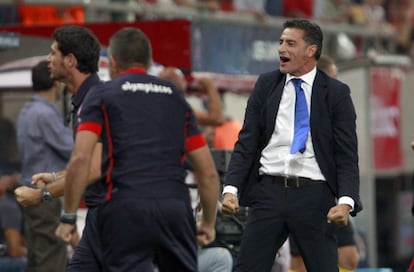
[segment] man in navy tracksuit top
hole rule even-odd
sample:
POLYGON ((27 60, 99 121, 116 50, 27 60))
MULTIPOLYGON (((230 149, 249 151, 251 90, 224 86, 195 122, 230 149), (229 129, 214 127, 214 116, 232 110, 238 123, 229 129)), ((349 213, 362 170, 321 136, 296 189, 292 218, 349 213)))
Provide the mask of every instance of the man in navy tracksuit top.
MULTIPOLYGON (((69 92, 73 95, 72 100, 73 109, 72 116, 72 127, 75 134, 78 124, 77 113, 86 95, 92 86, 102 84, 97 73, 100 54, 100 46, 99 42, 90 30, 82 26, 68 25, 56 29, 53 35, 53 41, 51 47, 51 51, 47 57, 51 77, 64 83, 69 92)), ((105 201, 106 187, 105 183, 96 182, 87 188, 85 195, 85 202, 88 208, 84 231, 83 230, 82 238, 76 248, 67 268, 67 272, 95 272, 102 271, 102 251, 96 223, 97 211, 97 206, 105 201)), ((50 196, 56 198, 62 196, 65 182, 65 171, 61 171, 57 173, 40 173, 36 174, 32 177, 32 181, 36 183, 40 181, 47 184, 43 189, 33 188, 26 186, 22 186, 15 191, 16 196, 21 205, 26 206, 38 205, 39 203, 48 201, 44 196, 50 196)), ((101 163, 108 160, 98 152, 95 152, 93 169, 97 169, 89 174, 96 178, 100 176, 101 168, 101 163)), ((101 149, 97 146, 96 151, 101 149)))
POLYGON ((104 252, 104 271, 152 271, 154 255, 159 254, 162 267, 169 271, 197 271, 197 250, 196 239, 202 245, 210 243, 215 237, 215 219, 219 189, 219 178, 205 140, 198 128, 191 108, 186 102, 182 94, 171 83, 146 74, 151 58, 151 46, 145 34, 136 28, 123 28, 111 37, 109 49, 112 81, 91 89, 78 113, 79 119, 75 147, 67 169, 67 180, 65 184, 65 210, 63 214, 64 223, 60 226, 58 235, 65 239, 73 230, 72 224, 82 195, 88 184, 88 172, 94 147, 98 140, 102 138, 103 152, 109 159, 100 181, 107 185, 106 203, 98 208, 98 226, 104 252), (183 164, 187 156, 199 178, 199 190, 203 212, 200 222, 196 227, 191 206, 188 189, 184 183, 185 171, 183 164))

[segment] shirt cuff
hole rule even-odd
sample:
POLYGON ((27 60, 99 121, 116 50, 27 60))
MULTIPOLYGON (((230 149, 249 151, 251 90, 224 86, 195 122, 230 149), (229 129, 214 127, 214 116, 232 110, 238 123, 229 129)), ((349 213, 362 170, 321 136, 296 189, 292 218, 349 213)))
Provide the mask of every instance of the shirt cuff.
POLYGON ((224 195, 226 193, 230 193, 236 196, 238 195, 238 188, 234 186, 230 185, 226 185, 223 189, 222 195, 224 195))
POLYGON ((351 206, 351 208, 350 212, 352 212, 354 209, 354 203, 355 203, 353 199, 351 197, 347 196, 343 196, 338 199, 338 205, 341 204, 346 204, 350 206, 351 206))

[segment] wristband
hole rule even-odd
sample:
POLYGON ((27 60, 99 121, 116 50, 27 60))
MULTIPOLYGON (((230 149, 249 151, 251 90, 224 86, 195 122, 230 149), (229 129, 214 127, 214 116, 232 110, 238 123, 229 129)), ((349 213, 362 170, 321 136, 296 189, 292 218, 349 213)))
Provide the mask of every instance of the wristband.
POLYGON ((60 222, 63 223, 73 225, 75 225, 77 221, 77 213, 66 213, 63 209, 60 218, 60 222))

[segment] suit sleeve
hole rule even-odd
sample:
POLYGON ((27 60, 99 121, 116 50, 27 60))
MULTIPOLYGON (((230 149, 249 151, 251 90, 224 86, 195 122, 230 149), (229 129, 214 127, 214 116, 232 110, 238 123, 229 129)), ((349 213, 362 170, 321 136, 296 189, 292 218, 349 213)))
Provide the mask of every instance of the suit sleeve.
POLYGON ((261 126, 263 115, 263 110, 265 102, 265 98, 264 85, 266 85, 262 75, 260 76, 257 81, 251 95, 248 100, 245 113, 243 126, 239 133, 238 141, 236 143, 232 154, 225 180, 225 184, 237 187, 239 191, 242 190, 247 181, 251 170, 255 163, 257 163, 260 141, 263 130, 261 126))
POLYGON ((342 91, 338 93, 337 102, 333 104, 332 118, 334 145, 334 151, 338 189, 338 197, 345 196, 350 196, 355 202, 354 212, 360 211, 362 207, 359 195, 359 177, 358 154, 358 147, 356 131, 356 113, 350 94, 350 90, 347 85, 343 85, 342 91))

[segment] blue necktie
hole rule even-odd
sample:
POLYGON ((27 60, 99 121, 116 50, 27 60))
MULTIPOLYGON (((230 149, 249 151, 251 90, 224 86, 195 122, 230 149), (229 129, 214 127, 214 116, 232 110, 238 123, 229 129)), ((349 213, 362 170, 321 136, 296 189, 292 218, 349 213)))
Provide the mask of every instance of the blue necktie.
POLYGON ((307 105, 305 95, 301 85, 303 81, 299 77, 291 79, 295 87, 296 95, 295 109, 294 128, 294 137, 292 142, 290 154, 294 154, 299 151, 302 153, 306 150, 306 141, 309 130, 309 117, 307 105))

